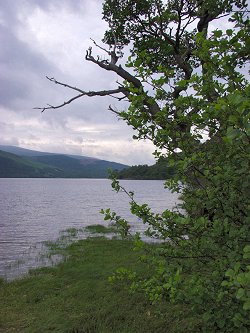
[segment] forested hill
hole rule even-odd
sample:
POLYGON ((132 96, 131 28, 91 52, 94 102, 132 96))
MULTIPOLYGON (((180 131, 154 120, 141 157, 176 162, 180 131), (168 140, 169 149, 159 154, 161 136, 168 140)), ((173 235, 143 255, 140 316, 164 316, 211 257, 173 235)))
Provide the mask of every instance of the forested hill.
POLYGON ((63 176, 63 171, 57 168, 37 162, 33 161, 29 158, 20 156, 0 150, 0 178, 55 178, 63 176))
POLYGON ((83 156, 55 154, 28 150, 16 147, 5 146, 1 146, 0 155, 0 178, 107 178, 109 169, 116 170, 120 170, 129 166, 118 163, 83 156), (11 152, 15 150, 15 154, 11 152))
POLYGON ((156 162, 157 163, 151 166, 145 165, 139 165, 133 166, 123 170, 117 172, 116 174, 118 179, 129 179, 156 180, 163 180, 171 178, 174 174, 174 167, 170 167, 168 164, 168 160, 166 159, 160 159, 160 160, 156 162))

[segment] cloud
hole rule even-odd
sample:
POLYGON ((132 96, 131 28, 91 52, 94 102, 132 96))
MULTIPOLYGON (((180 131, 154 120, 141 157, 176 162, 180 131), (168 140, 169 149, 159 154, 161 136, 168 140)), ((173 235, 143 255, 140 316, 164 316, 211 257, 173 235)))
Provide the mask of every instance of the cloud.
MULTIPOLYGON (((117 75, 104 71, 92 63, 85 61, 85 51, 92 44, 90 37, 100 42, 107 25, 102 19, 102 0, 87 1, 83 0, 20 0, 16 1, 2 1, 0 11, 0 40, 1 44, 0 55, 0 112, 1 116, 0 129, 0 143, 17 145, 27 148, 45 151, 87 155, 130 164, 153 162, 151 154, 153 147, 148 143, 140 143, 130 140, 134 132, 123 122, 118 120, 116 116, 107 110, 109 104, 120 106, 110 97, 104 97, 82 98, 62 109, 42 112, 32 109, 37 106, 43 106, 47 103, 57 105, 74 96, 74 92, 49 82, 45 77, 47 75, 85 90, 99 90, 117 88, 117 75)), ((100 50, 96 50, 102 56, 106 56, 100 50)))

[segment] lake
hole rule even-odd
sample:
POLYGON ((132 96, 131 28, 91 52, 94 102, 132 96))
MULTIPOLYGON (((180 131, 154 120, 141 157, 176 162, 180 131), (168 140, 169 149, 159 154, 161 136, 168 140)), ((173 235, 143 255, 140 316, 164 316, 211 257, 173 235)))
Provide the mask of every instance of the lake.
MULTIPOLYGON (((71 228, 82 228, 89 225, 107 223, 103 221, 103 215, 99 213, 102 208, 110 208, 131 222, 133 232, 145 230, 145 226, 135 217, 129 213, 129 199, 125 193, 117 193, 111 189, 111 181, 106 179, 9 179, 1 178, 0 183, 0 277, 10 279, 25 273, 31 268, 48 264, 45 258, 43 263, 38 259, 39 253, 43 251, 43 245, 45 241, 58 239, 62 231, 71 228)), ((129 191, 135 191, 135 198, 138 203, 148 203, 154 212, 160 212, 167 208, 173 208, 178 202, 178 196, 163 188, 164 181, 124 180, 120 182, 129 191)))

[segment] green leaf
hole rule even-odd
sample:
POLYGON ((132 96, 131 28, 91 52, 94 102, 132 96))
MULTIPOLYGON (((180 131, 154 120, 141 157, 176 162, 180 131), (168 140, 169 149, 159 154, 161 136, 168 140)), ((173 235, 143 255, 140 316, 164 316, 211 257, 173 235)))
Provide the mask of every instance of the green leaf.
POLYGON ((238 299, 241 299, 245 294, 245 290, 242 288, 238 289, 238 290, 236 294, 236 298, 238 299))
POLYGON ((250 310, 250 300, 247 300, 245 303, 244 301, 243 308, 245 311, 250 310))
POLYGON ((233 32, 233 30, 232 29, 228 29, 227 28, 226 33, 228 36, 232 36, 233 32))
POLYGON ((220 38, 222 36, 223 32, 220 30, 217 30, 213 31, 214 35, 216 38, 220 38))
POLYGON ((227 132, 227 138, 232 141, 233 140, 237 138, 238 136, 239 138, 240 133, 239 129, 232 127, 228 127, 227 132))
POLYGON ((235 274, 234 270, 230 269, 228 269, 225 274, 226 277, 233 277, 235 274))
POLYGON ((244 253, 250 253, 250 245, 246 245, 243 250, 244 253))

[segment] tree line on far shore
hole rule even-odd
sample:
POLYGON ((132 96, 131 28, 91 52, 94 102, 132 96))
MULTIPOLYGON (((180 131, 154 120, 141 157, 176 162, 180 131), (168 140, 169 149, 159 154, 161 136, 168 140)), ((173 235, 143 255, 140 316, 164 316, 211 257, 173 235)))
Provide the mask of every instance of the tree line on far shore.
POLYGON ((146 165, 135 165, 131 167, 118 171, 116 171, 116 177, 119 179, 125 179, 146 180, 165 180, 173 177, 175 170, 174 166, 170 166, 169 163, 168 159, 164 158, 158 160, 155 164, 151 166, 146 165))

